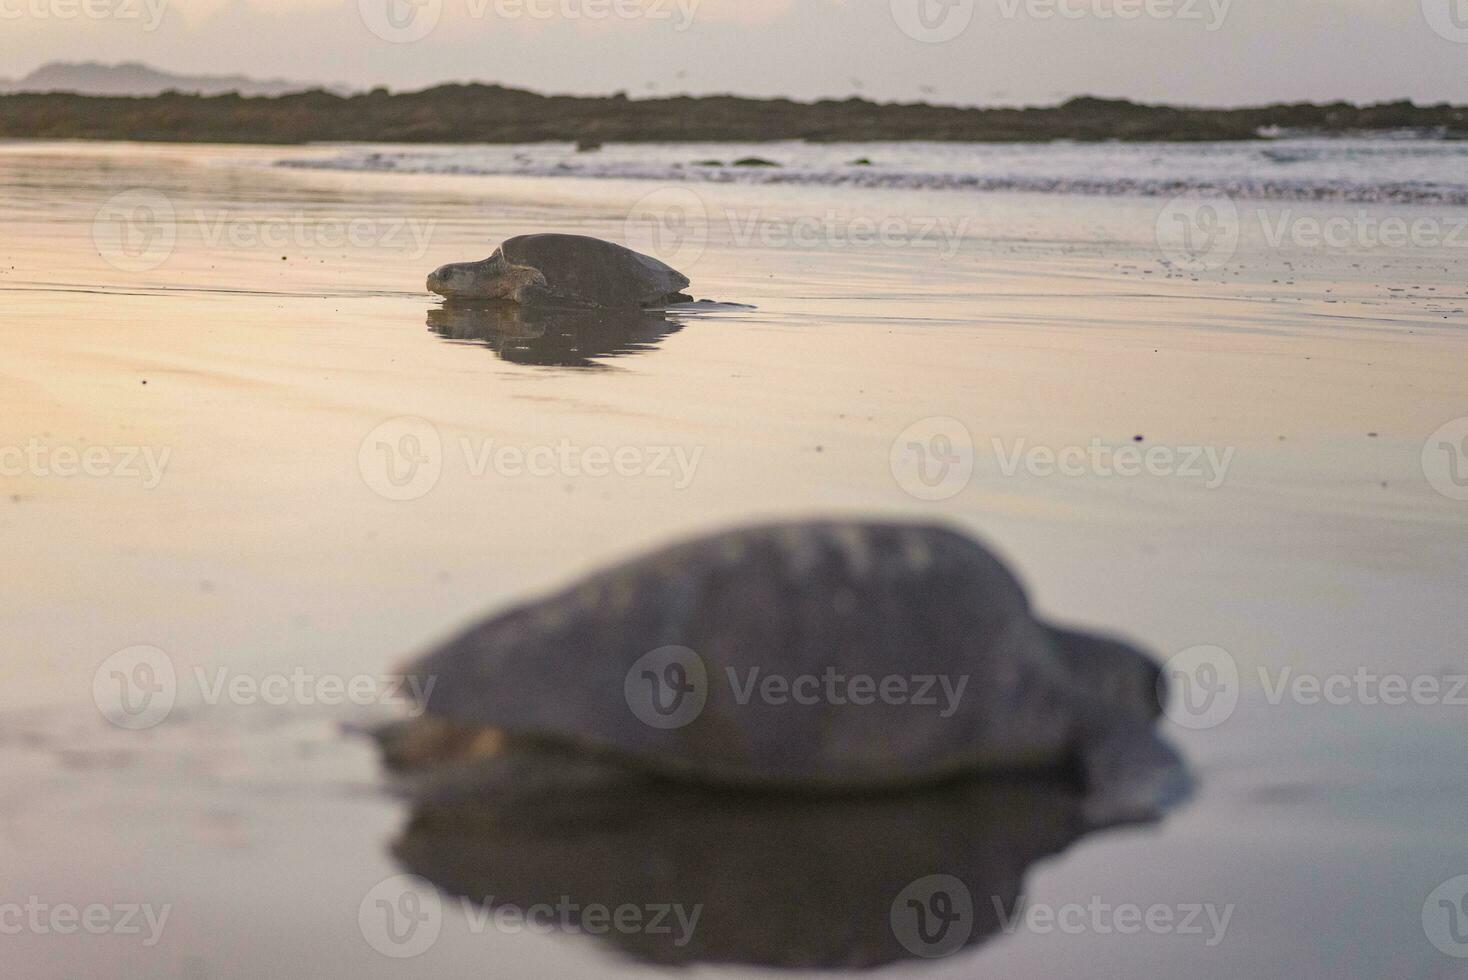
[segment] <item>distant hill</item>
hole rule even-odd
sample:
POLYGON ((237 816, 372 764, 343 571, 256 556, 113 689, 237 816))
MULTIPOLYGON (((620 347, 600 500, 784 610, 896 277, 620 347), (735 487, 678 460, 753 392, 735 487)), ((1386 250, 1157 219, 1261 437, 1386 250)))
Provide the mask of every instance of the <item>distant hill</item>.
POLYGON ((876 141, 901 140, 1035 142, 1059 139, 1153 141, 1250 140, 1272 132, 1327 134, 1413 133, 1452 139, 1468 138, 1468 107, 1447 105, 1419 106, 1407 101, 1364 106, 1345 103, 1279 105, 1233 109, 1208 109, 1137 104, 1120 100, 1078 98, 1054 107, 976 109, 922 104, 877 103, 861 99, 813 102, 721 96, 630 99, 623 93, 607 97, 551 96, 493 85, 445 85, 418 92, 392 94, 383 89, 347 96, 316 90, 270 98, 173 94, 144 98, 51 94, 0 94, 0 138, 104 139, 156 141, 275 143, 326 141, 463 143, 698 141, 876 141))
POLYGON ((345 94, 349 89, 345 86, 329 86, 282 79, 260 80, 241 75, 201 76, 177 75, 133 61, 110 65, 94 62, 71 63, 53 62, 44 65, 19 80, 0 79, 0 93, 28 93, 61 92, 87 95, 144 97, 155 96, 168 91, 201 95, 216 95, 233 92, 246 96, 275 96, 317 88, 325 88, 345 94))

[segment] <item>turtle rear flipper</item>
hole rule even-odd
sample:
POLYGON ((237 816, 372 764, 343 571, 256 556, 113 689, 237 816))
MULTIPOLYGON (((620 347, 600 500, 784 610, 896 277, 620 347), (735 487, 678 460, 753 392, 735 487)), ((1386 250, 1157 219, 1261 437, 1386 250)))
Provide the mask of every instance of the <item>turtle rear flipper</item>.
POLYGON ((1194 784, 1185 764, 1176 751, 1149 726, 1127 725, 1118 728, 1102 729, 1094 735, 1080 738, 1077 747, 1077 760, 1085 791, 1083 813, 1089 826, 1096 828, 1133 823, 1151 823, 1192 795, 1194 784))
POLYGON ((1157 719, 1162 713, 1163 680, 1160 668, 1153 659, 1129 643, 1118 638, 1048 625, 1051 641, 1071 680, 1094 698, 1105 704, 1115 717, 1125 717, 1143 723, 1157 719))
POLYGON ((1156 662, 1124 640, 1051 626, 1049 632, 1053 647, 1078 694, 1092 701, 1089 707, 1080 711, 1074 740, 1076 765, 1086 792, 1084 815, 1093 827, 1152 821, 1192 794, 1192 780, 1182 759, 1155 731, 1161 712, 1166 683, 1156 662))

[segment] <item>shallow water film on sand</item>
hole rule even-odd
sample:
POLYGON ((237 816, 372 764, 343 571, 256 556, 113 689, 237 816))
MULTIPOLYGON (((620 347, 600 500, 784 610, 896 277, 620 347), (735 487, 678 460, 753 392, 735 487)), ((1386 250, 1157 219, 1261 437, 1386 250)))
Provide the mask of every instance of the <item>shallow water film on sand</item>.
POLYGON ((20 143, 0 145, 0 637, 0 960, 14 977, 644 976, 691 965, 715 975, 886 968, 895 976, 1452 977, 1468 962, 1467 781, 1461 763, 1468 685, 1461 602, 1468 582, 1468 230, 1460 142, 1287 140, 1187 147, 661 146, 576 155, 570 147, 292 147, 20 143), (692 300, 653 310, 446 304, 424 289, 426 274, 533 230, 623 243, 688 275, 692 300), (778 529, 687 551, 679 543, 749 526, 778 529), (933 748, 962 721, 961 752, 933 748))

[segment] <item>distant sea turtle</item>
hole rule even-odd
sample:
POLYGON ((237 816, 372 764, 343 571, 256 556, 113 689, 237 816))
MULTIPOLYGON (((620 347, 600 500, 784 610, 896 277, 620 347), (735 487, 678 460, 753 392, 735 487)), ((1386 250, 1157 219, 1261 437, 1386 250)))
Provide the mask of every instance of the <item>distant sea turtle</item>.
POLYGON ((601 781, 635 773, 729 787, 838 793, 912 788, 979 771, 1068 768, 1082 777, 1089 815, 1098 822, 1149 818, 1188 792, 1184 768, 1153 730, 1159 711, 1159 667, 1124 643, 1051 627, 1033 617, 1022 585, 992 553, 969 537, 940 526, 877 523, 806 522, 751 527, 679 544, 592 576, 559 594, 505 613, 467 631, 407 668, 427 695, 420 716, 378 730, 386 763, 420 799, 472 795, 493 786, 601 781))
POLYGON ((687 277, 658 260, 616 244, 589 237, 557 234, 537 234, 509 238, 488 258, 479 262, 444 265, 428 276, 427 289, 450 300, 505 300, 525 304, 551 304, 612 308, 655 307, 692 300, 682 292, 691 282, 687 277))

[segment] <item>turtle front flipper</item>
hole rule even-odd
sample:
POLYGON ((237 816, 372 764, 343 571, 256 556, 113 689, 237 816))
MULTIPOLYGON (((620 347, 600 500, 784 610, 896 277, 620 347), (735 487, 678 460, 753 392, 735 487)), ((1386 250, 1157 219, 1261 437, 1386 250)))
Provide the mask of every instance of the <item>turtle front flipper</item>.
POLYGON ((367 731, 377 742, 397 793, 413 800, 444 802, 482 798, 509 798, 526 799, 570 793, 582 793, 647 779, 644 774, 627 769, 606 758, 567 749, 552 742, 515 737, 497 729, 462 726, 428 715, 390 722, 367 731))

